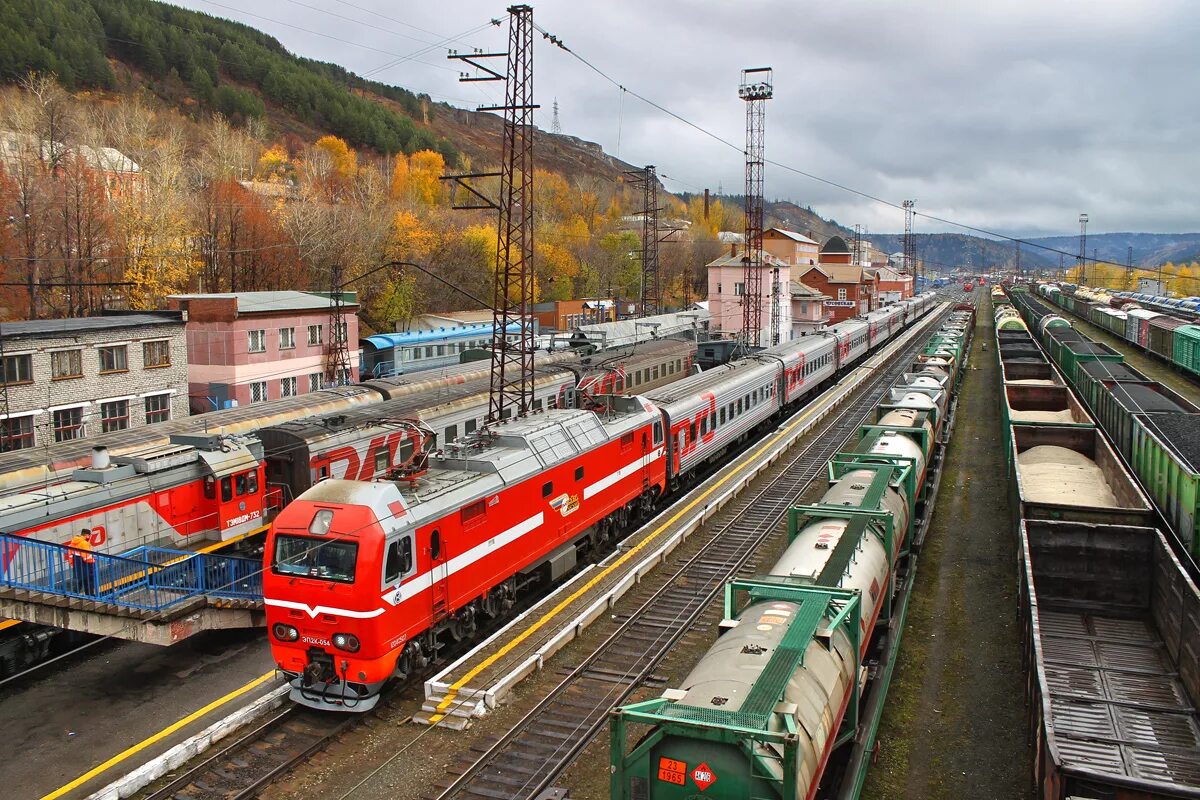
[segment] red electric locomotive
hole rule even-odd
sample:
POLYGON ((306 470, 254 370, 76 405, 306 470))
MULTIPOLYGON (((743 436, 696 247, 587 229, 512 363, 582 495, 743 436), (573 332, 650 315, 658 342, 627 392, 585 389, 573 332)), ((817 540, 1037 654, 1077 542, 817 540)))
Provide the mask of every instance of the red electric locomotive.
POLYGON ((613 397, 603 414, 579 410, 552 410, 504 423, 459 441, 432 456, 422 472, 369 482, 330 480, 319 483, 280 512, 268 535, 264 594, 272 648, 277 664, 292 680, 292 700, 318 708, 365 711, 375 704, 383 682, 424 667, 446 641, 472 636, 481 618, 499 616, 511 607, 518 592, 532 583, 556 581, 587 556, 613 547, 617 531, 635 515, 648 513, 667 484, 662 414, 646 399, 613 397))

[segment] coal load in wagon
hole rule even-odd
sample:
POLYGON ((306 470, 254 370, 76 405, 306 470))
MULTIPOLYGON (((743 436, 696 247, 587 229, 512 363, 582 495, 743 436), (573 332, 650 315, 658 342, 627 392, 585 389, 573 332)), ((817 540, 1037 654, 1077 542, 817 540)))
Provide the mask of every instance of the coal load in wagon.
POLYGON ((1093 377, 1121 382, 1131 381, 1144 382, 1146 378, 1123 363, 1108 361, 1091 361, 1082 363, 1077 367, 1093 377))
POLYGON ((1158 434, 1159 438, 1187 464, 1192 471, 1200 472, 1200 413, 1162 413, 1142 418, 1148 429, 1158 434))
POLYGON ((1161 393, 1156 391, 1151 386, 1135 383, 1119 383, 1109 388, 1110 392, 1123 407, 1135 413, 1152 413, 1163 412, 1186 413, 1185 409, 1161 393))

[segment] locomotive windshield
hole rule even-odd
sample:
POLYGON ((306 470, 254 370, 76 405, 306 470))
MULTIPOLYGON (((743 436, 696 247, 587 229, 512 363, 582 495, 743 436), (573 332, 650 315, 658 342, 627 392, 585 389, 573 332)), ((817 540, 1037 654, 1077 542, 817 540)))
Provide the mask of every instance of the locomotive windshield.
POLYGON ((291 535, 277 535, 272 567, 275 573, 342 582, 354 582, 358 544, 350 541, 291 535))

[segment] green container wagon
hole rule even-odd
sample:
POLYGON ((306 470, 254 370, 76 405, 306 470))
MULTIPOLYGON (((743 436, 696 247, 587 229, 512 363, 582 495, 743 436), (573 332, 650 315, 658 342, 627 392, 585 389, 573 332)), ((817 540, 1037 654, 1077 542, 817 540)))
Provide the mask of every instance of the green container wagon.
POLYGON ((1186 325, 1175 330, 1172 358, 1175 364, 1185 371, 1195 376, 1200 376, 1200 326, 1194 325, 1186 325))
POLYGON ((1130 430, 1130 467, 1140 476, 1147 491, 1157 504, 1184 547, 1196 559, 1200 559, 1200 414, 1191 413, 1134 414, 1136 424, 1130 430))

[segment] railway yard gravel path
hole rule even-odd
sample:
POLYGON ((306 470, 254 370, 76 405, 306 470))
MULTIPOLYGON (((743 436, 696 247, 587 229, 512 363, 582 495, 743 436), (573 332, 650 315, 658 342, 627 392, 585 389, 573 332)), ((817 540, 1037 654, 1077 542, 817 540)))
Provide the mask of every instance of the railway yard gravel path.
POLYGON ((866 800, 938 800, 969 797, 979 800, 1019 800, 1032 797, 1032 752, 1026 743, 1020 632, 1017 620, 1015 536, 1009 502, 997 393, 999 388, 990 305, 981 305, 971 355, 935 513, 924 546, 898 663, 880 730, 877 762, 870 772, 863 796, 866 800))

